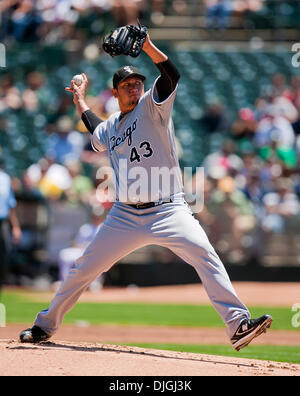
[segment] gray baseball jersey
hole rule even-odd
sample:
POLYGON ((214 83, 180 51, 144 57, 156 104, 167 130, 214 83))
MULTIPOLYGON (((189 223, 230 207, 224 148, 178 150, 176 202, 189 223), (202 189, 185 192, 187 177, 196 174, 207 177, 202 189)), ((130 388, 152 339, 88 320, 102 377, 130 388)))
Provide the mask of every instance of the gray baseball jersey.
POLYGON ((127 203, 150 202, 166 198, 183 191, 182 179, 177 157, 173 122, 171 116, 176 90, 163 102, 158 101, 155 82, 152 88, 143 95, 135 109, 120 119, 120 111, 112 115, 106 121, 99 124, 93 134, 92 145, 95 151, 108 150, 111 164, 114 171, 116 188, 116 200, 127 203))

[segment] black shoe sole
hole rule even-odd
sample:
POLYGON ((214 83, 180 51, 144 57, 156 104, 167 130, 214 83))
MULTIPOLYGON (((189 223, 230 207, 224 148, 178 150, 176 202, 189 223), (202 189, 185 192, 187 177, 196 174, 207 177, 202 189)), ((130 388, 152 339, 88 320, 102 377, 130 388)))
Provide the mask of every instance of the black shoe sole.
POLYGON ((271 316, 269 316, 264 322, 253 330, 253 332, 244 337, 239 340, 234 344, 232 344, 233 348, 237 351, 249 345, 249 344, 253 339, 266 332, 268 328, 270 328, 271 325, 273 320, 271 316))
POLYGON ((36 340, 30 331, 32 329, 27 329, 29 330, 24 330, 20 335, 19 339, 21 343, 38 343, 47 341, 50 337, 46 335, 42 335, 37 339, 36 337, 36 340))
POLYGON ((50 339, 48 338, 47 338, 40 340, 36 340, 30 339, 32 340, 26 339, 28 340, 24 339, 21 339, 21 337, 19 341, 22 343, 28 343, 35 344, 39 343, 46 342, 50 339))

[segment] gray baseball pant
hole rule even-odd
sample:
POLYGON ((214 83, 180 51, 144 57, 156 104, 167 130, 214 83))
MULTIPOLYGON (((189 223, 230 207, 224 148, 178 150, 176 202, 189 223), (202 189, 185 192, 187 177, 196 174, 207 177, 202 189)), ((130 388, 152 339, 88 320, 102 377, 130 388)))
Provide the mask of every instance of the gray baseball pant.
POLYGON ((93 240, 84 253, 75 263, 53 299, 48 309, 42 311, 38 314, 34 323, 50 335, 56 333, 65 315, 74 305, 93 280, 108 270, 118 261, 135 250, 144 246, 156 244, 168 248, 189 264, 193 266, 199 276, 214 307, 226 325, 227 335, 231 338, 243 319, 250 319, 250 312, 237 296, 226 271, 223 265, 199 223, 193 216, 191 210, 182 197, 175 197, 174 202, 147 209, 136 209, 122 203, 116 202, 93 240))

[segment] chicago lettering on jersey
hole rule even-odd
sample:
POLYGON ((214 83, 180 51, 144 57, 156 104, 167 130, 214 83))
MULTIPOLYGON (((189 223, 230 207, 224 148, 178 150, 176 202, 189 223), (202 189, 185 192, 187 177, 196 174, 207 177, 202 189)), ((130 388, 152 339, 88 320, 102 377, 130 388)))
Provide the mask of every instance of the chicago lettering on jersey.
POLYGON ((117 147, 122 143, 124 143, 128 138, 128 146, 131 146, 132 140, 132 134, 136 129, 137 123, 137 119, 135 119, 135 121, 119 136, 118 137, 114 136, 111 137, 110 140, 112 142, 112 146, 110 148, 110 153, 112 153, 116 147, 117 147))

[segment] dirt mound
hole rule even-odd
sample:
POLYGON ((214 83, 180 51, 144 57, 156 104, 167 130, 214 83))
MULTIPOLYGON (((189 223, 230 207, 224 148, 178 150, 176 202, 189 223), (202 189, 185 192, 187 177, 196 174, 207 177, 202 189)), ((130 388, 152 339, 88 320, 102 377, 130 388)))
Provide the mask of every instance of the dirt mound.
MULTIPOLYGON (((92 326, 86 322, 75 325, 63 325, 49 343, 35 345, 18 343, 17 338, 21 330, 33 324, 10 324, 5 328, 0 328, 0 376, 35 376, 39 375, 56 376, 140 376, 245 376, 300 376, 300 365, 258 360, 243 359, 238 357, 226 357, 138 348, 113 345, 119 343, 155 342, 160 343, 200 343, 228 345, 225 329, 183 328, 176 328, 157 326, 114 326, 108 325, 92 326)), ((149 288, 105 288, 99 293, 84 293, 80 301, 107 302, 156 302, 191 304, 210 304, 202 285, 186 285, 149 288)), ((290 307, 298 298, 299 283, 280 284, 250 283, 234 283, 237 293, 245 303, 255 305, 285 306, 290 307)), ((300 345, 299 331, 277 331, 268 332, 254 340, 252 344, 287 345, 300 345)), ((37 301, 50 301, 54 293, 40 293, 23 290, 24 296, 37 301)))
POLYGON ((93 343, 81 343, 58 341, 39 344, 22 344, 14 340, 0 340, 0 372, 2 376, 102 376, 223 376, 300 376, 300 365, 286 363, 207 355, 147 349, 132 347, 93 343))

